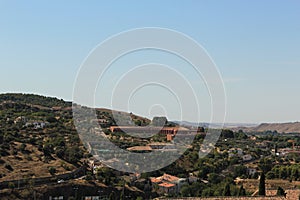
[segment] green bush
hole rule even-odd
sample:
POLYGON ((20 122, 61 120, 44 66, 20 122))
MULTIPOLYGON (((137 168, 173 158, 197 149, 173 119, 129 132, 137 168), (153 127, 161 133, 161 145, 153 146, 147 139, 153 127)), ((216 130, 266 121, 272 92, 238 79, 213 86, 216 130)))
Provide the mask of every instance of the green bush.
POLYGON ((55 175, 55 174, 57 171, 55 167, 49 167, 48 170, 51 175, 55 175))
POLYGON ((3 166, 10 171, 13 171, 13 169, 11 165, 7 163, 3 166))

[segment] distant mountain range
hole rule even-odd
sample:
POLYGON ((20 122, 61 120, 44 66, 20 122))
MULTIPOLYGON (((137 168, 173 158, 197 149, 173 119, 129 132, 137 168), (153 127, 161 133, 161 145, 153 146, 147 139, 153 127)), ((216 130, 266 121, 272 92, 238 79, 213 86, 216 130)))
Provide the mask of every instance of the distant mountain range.
POLYGON ((276 131, 279 133, 300 133, 300 122, 290 122, 286 123, 263 123, 257 126, 253 127, 242 127, 238 128, 241 129, 246 132, 259 132, 272 131, 276 131))
POLYGON ((249 123, 226 123, 222 125, 221 123, 199 123, 183 121, 172 121, 182 126, 193 127, 201 126, 204 127, 217 128, 215 129, 221 128, 230 129, 235 131, 242 130, 245 132, 261 132, 272 131, 276 131, 279 133, 300 133, 300 122, 277 123, 263 123, 259 124, 249 123))
POLYGON ((214 123, 200 122, 200 123, 184 121, 173 121, 173 122, 182 126, 194 127, 198 127, 198 126, 214 128, 218 129, 219 128, 228 128, 228 129, 241 127, 245 127, 250 128, 258 126, 258 124, 248 123, 223 123, 225 124, 219 123, 214 123))

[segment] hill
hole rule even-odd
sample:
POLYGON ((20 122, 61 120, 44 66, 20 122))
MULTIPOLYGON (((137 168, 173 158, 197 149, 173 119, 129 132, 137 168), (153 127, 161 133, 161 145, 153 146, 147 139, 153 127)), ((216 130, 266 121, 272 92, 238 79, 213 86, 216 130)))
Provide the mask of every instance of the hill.
POLYGON ((51 97, 47 97, 39 95, 31 94, 12 93, 9 93, 5 94, 0 94, 0 101, 1 103, 6 102, 14 102, 22 104, 31 105, 36 105, 47 108, 58 107, 63 107, 63 108, 72 106, 72 104, 73 103, 64 101, 64 100, 51 97))
POLYGON ((197 127, 199 126, 207 128, 218 129, 224 128, 228 129, 240 127, 256 127, 257 125, 258 124, 248 123, 216 123, 200 122, 200 123, 184 121, 173 121, 174 123, 179 124, 182 126, 191 127, 197 127))
MULTIPOLYGON (((47 177, 67 173, 83 165, 83 162, 89 155, 83 146, 73 123, 72 107, 72 103, 60 99, 30 94, 0 94, 0 181, 13 180, 27 178, 47 177)), ((107 109, 96 109, 99 122, 106 126, 115 125, 111 110, 107 109)), ((148 124, 151 120, 129 113, 134 123, 142 125, 148 124)), ((125 113, 116 111, 118 113, 125 113)))
POLYGON ((255 127, 240 127, 235 129, 240 129, 246 132, 259 132, 276 131, 279 133, 300 133, 300 122, 291 122, 287 123, 263 123, 255 127))
POLYGON ((62 100, 35 95, 27 94, 0 94, 0 181, 37 177, 43 177, 70 172, 82 165, 82 160, 87 154, 81 143, 78 135, 72 123, 71 103, 62 100))

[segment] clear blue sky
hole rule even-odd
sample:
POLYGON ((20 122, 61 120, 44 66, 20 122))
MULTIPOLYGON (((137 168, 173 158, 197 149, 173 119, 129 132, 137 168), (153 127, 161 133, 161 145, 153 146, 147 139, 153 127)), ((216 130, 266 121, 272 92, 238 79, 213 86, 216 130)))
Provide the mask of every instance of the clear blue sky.
MULTIPOLYGON (((110 36, 129 29, 143 27, 161 27, 173 29, 184 33, 192 37, 206 49, 217 65, 225 81, 228 102, 227 111, 227 122, 275 122, 296 121, 300 120, 300 2, 296 0, 281 1, 277 0, 261 1, 257 0, 249 1, 176 1, 172 0, 160 1, 50 1, 8 1, 0 1, 0 89, 1 93, 12 92, 35 93, 71 100, 74 80, 78 69, 83 60, 94 47, 105 39, 110 36)), ((142 113, 138 110, 132 111, 136 113, 142 113)), ((209 118, 204 116, 203 122, 209 118)))

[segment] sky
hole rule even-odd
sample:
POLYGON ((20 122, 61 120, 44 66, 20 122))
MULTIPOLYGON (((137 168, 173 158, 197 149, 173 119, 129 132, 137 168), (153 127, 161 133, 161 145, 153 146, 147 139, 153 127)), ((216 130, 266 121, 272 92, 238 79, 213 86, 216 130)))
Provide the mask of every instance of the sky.
MULTIPOLYGON (((225 1, 212 0, 208 1, 182 1, 176 0, 128 1, 9 1, 0 0, 0 93, 17 92, 38 94, 72 100, 74 85, 80 66, 94 48, 106 39, 118 33, 132 29, 147 27, 158 27, 170 29, 186 34, 203 46, 216 65, 223 79, 227 98, 226 111, 226 122, 260 123, 265 122, 287 122, 300 120, 300 11, 300 2, 296 0, 238 1, 231 0, 225 1)), ((97 88, 97 107, 111 107, 108 97, 115 83, 108 80, 116 80, 116 74, 122 75, 120 68, 129 70, 132 63, 137 64, 148 63, 154 60, 172 65, 182 73, 186 72, 188 81, 192 82, 193 88, 198 92, 197 96, 201 99, 201 121, 210 121, 211 115, 210 94, 206 91, 202 81, 188 75, 190 66, 167 54, 150 51, 136 54, 119 60, 103 80, 108 84, 97 88)), ((144 93, 136 93, 135 99, 130 107, 130 111, 149 117, 153 115, 168 111, 168 118, 174 120, 179 119, 177 111, 176 101, 166 92, 160 91, 154 87, 150 88, 144 87, 144 93), (145 95, 151 93, 163 97, 164 100, 145 95)), ((198 120, 191 115, 183 119, 189 121, 198 120)), ((122 96, 118 96, 118 100, 122 100, 122 96)))

